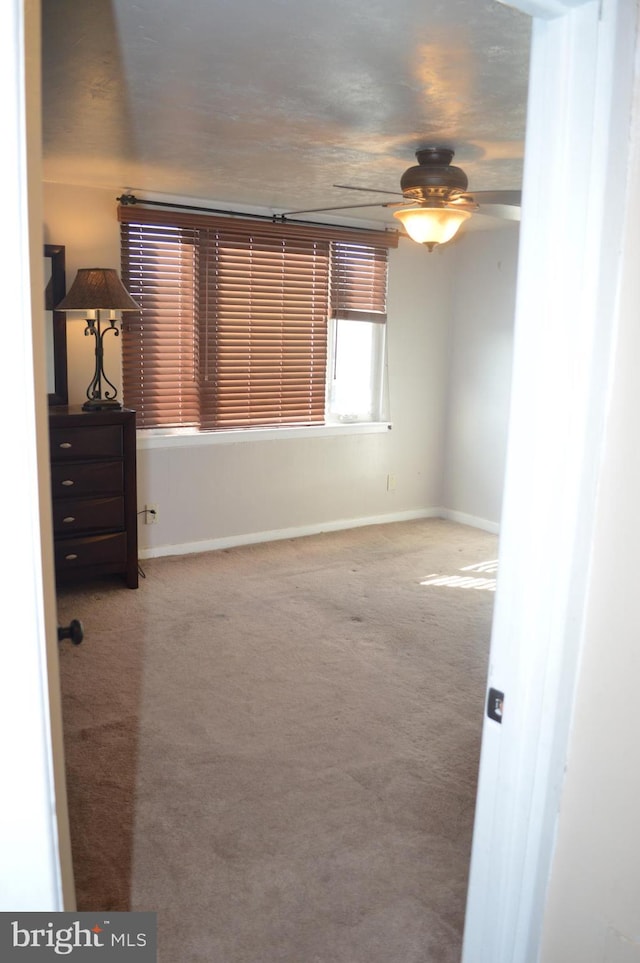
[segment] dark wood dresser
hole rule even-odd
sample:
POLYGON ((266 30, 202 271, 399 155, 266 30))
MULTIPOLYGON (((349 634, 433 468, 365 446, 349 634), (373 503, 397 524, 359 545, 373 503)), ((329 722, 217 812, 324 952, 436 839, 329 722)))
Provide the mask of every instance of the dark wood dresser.
POLYGON ((129 588, 138 588, 136 464, 136 430, 135 411, 127 409, 87 412, 79 407, 51 407, 49 417, 54 543, 56 580, 61 584, 97 576, 121 574, 129 588))

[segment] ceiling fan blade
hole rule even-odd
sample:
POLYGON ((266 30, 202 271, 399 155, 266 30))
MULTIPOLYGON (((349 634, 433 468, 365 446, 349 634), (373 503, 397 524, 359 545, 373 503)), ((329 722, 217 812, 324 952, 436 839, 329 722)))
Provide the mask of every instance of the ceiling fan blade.
POLYGON ((521 221, 521 210, 519 206, 504 204, 487 204, 481 203, 478 207, 477 214, 484 215, 494 218, 499 218, 504 220, 517 221, 521 221))
POLYGON ((522 192, 519 190, 493 190, 489 191, 471 191, 467 193, 480 205, 506 205, 519 207, 521 204, 521 196, 522 192))
POLYGON ((404 196, 402 192, 390 191, 383 189, 374 189, 363 187, 353 186, 349 185, 335 184, 332 186, 335 188, 358 191, 391 194, 397 196, 404 196))

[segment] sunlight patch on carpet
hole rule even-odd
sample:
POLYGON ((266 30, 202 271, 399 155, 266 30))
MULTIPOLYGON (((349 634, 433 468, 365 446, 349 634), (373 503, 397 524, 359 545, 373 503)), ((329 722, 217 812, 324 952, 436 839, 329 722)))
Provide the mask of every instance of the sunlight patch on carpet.
MULTIPOLYGON (((458 575, 444 576, 432 573, 419 583, 424 586, 441 586, 491 591, 495 593, 497 577, 462 576, 458 575)), ((497 573, 498 563, 497 559, 464 567, 458 571, 465 572, 474 572, 486 574, 497 573)))

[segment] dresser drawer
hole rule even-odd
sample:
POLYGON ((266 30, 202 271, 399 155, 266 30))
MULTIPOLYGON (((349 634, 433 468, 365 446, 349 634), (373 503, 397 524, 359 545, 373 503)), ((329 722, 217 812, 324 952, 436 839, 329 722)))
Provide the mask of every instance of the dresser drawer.
POLYGON ((68 498, 56 500, 53 504, 53 526, 55 535, 66 535, 80 532, 116 530, 123 530, 125 526, 124 498, 120 496, 103 498, 68 498))
POLYGON ((100 458, 118 458, 123 456, 123 434, 121 425, 107 425, 103 426, 92 426, 89 431, 86 427, 74 427, 52 428, 50 434, 51 459, 55 462, 100 458))
POLYGON ((54 546, 55 562, 57 571, 61 574, 95 566, 119 566, 124 567, 127 559, 127 538, 125 533, 93 536, 82 538, 66 538, 55 541, 54 546))
POLYGON ((83 462, 64 464, 52 463, 51 470, 52 494, 54 499, 72 497, 82 495, 98 495, 110 493, 121 493, 123 489, 123 464, 119 461, 106 461, 104 462, 83 462))

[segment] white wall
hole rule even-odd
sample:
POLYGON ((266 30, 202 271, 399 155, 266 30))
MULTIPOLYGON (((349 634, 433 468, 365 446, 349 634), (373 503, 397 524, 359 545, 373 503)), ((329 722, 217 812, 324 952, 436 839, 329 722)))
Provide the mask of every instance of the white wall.
POLYGON ((443 503, 450 516, 464 521, 469 517, 485 527, 497 530, 501 509, 506 454, 509 400, 511 376, 519 227, 515 222, 502 229, 469 232, 456 248, 455 282, 453 286, 450 338, 450 361, 446 423, 444 496, 443 503))
MULTIPOLYGON (((142 554, 212 547, 225 541, 251 540, 277 532, 300 532, 338 525, 424 514, 439 509, 442 495, 444 407, 447 371, 446 360, 451 271, 456 252, 444 250, 433 254, 405 239, 390 254, 388 321, 389 393, 393 428, 385 433, 227 443, 184 447, 139 448, 139 508, 150 502, 160 506, 156 525, 139 527, 142 554), (387 491, 387 475, 395 475, 396 491, 387 491)), ((96 190, 65 185, 45 184, 45 241, 66 246, 68 287, 78 267, 103 266, 119 268, 119 228, 116 217, 116 191, 96 190)), ((70 403, 81 403, 92 372, 93 344, 83 334, 83 322, 68 320, 70 403)), ((119 371, 119 355, 112 355, 104 362, 108 373, 119 371)), ((110 347, 120 349, 113 337, 110 347)))

